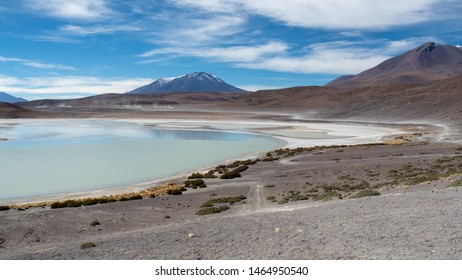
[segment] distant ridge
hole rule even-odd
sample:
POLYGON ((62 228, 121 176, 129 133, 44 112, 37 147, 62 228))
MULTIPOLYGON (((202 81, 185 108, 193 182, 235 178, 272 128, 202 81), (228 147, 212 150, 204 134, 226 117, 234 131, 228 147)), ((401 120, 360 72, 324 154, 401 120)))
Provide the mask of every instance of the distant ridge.
POLYGON ((11 95, 4 92, 0 92, 0 102, 13 103, 23 102, 28 101, 25 99, 16 97, 11 95))
POLYGON ((149 84, 126 93, 129 94, 138 94, 161 93, 186 92, 232 92, 234 93, 245 92, 245 90, 235 87, 225 82, 212 74, 204 72, 195 72, 193 73, 184 75, 179 77, 169 78, 161 78, 149 84))
POLYGON ((46 114, 48 113, 44 113, 32 111, 28 109, 23 108, 15 104, 3 102, 0 102, 0 118, 30 118, 44 116, 48 115, 46 114))
POLYGON ((462 49, 457 47, 429 42, 403 54, 387 60, 374 67, 354 76, 342 76, 326 84, 326 86, 335 87, 343 87, 347 88, 384 85, 401 84, 421 84, 436 80, 444 79, 462 75, 462 49))

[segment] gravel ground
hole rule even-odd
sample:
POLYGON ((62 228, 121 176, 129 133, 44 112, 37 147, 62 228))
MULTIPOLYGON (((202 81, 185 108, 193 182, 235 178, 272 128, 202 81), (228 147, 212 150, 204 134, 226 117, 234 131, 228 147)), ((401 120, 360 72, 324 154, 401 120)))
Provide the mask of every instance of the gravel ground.
POLYGON ((412 185, 398 184, 380 188, 382 195, 353 199, 346 193, 342 199, 335 198, 327 201, 305 200, 280 204, 267 200, 267 195, 274 195, 278 201, 291 192, 304 191, 324 183, 335 184, 348 175, 358 181, 366 180, 372 185, 389 181, 389 171, 410 164, 416 169, 424 169, 439 163, 444 156, 453 160, 443 163, 458 167, 458 146, 440 143, 428 144, 417 143, 397 146, 365 146, 329 149, 315 152, 306 152, 276 161, 258 163, 242 173, 242 178, 230 180, 206 179, 207 188, 187 191, 182 195, 75 208, 11 210, 0 212, 0 259, 462 259, 462 189, 450 186, 461 177, 457 174, 429 182, 412 185), (193 215, 201 204, 212 197, 233 196, 246 195, 245 203, 234 203, 227 212, 203 216, 193 215), (79 248, 85 242, 94 242, 96 247, 85 249, 79 248), (89 225, 96 220, 101 224, 94 226, 89 225), (268 189, 270 183, 275 186, 268 189))

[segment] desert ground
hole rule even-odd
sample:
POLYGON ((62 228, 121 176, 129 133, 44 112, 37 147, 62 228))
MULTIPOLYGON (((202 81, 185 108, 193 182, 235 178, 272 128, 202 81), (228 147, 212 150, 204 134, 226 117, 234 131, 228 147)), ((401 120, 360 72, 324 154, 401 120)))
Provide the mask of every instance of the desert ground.
MULTIPOLYGON (((218 178, 195 178, 190 180, 203 180, 206 187, 183 189, 182 194, 146 197, 142 199, 84 206, 52 209, 48 207, 21 207, 0 212, 0 259, 458 259, 462 258, 461 201, 462 147, 455 143, 444 142, 443 128, 419 125, 393 124, 407 133, 382 139, 383 143, 343 146, 280 149, 236 162, 227 162, 208 171, 200 169, 201 175, 210 174, 218 178), (219 176, 239 168, 239 177, 220 180, 219 176)), ((188 179, 184 177, 171 178, 171 182, 181 185, 188 179)))

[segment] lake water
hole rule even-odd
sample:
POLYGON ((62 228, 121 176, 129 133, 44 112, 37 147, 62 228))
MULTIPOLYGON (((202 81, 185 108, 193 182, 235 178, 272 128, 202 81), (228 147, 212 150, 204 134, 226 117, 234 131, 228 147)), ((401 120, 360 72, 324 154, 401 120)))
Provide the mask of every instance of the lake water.
POLYGON ((231 158, 242 156, 249 153, 275 149, 284 145, 283 141, 268 136, 238 132, 230 132, 198 128, 192 129, 151 125, 119 121, 87 120, 44 120, 21 122, 0 122, 0 136, 13 140, 0 141, 0 202, 7 202, 15 199, 47 195, 89 191, 130 185, 170 176, 197 169, 204 168, 231 158))

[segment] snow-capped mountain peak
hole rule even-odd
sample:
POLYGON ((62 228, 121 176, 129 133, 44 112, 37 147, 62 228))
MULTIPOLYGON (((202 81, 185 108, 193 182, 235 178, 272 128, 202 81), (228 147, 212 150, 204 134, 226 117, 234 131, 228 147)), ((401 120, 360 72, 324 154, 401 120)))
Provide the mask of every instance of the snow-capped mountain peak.
POLYGON ((181 92, 245 92, 245 91, 228 84, 211 73, 203 72, 196 72, 187 74, 177 77, 161 78, 148 85, 141 87, 127 93, 129 94, 137 94, 158 93, 181 92))

